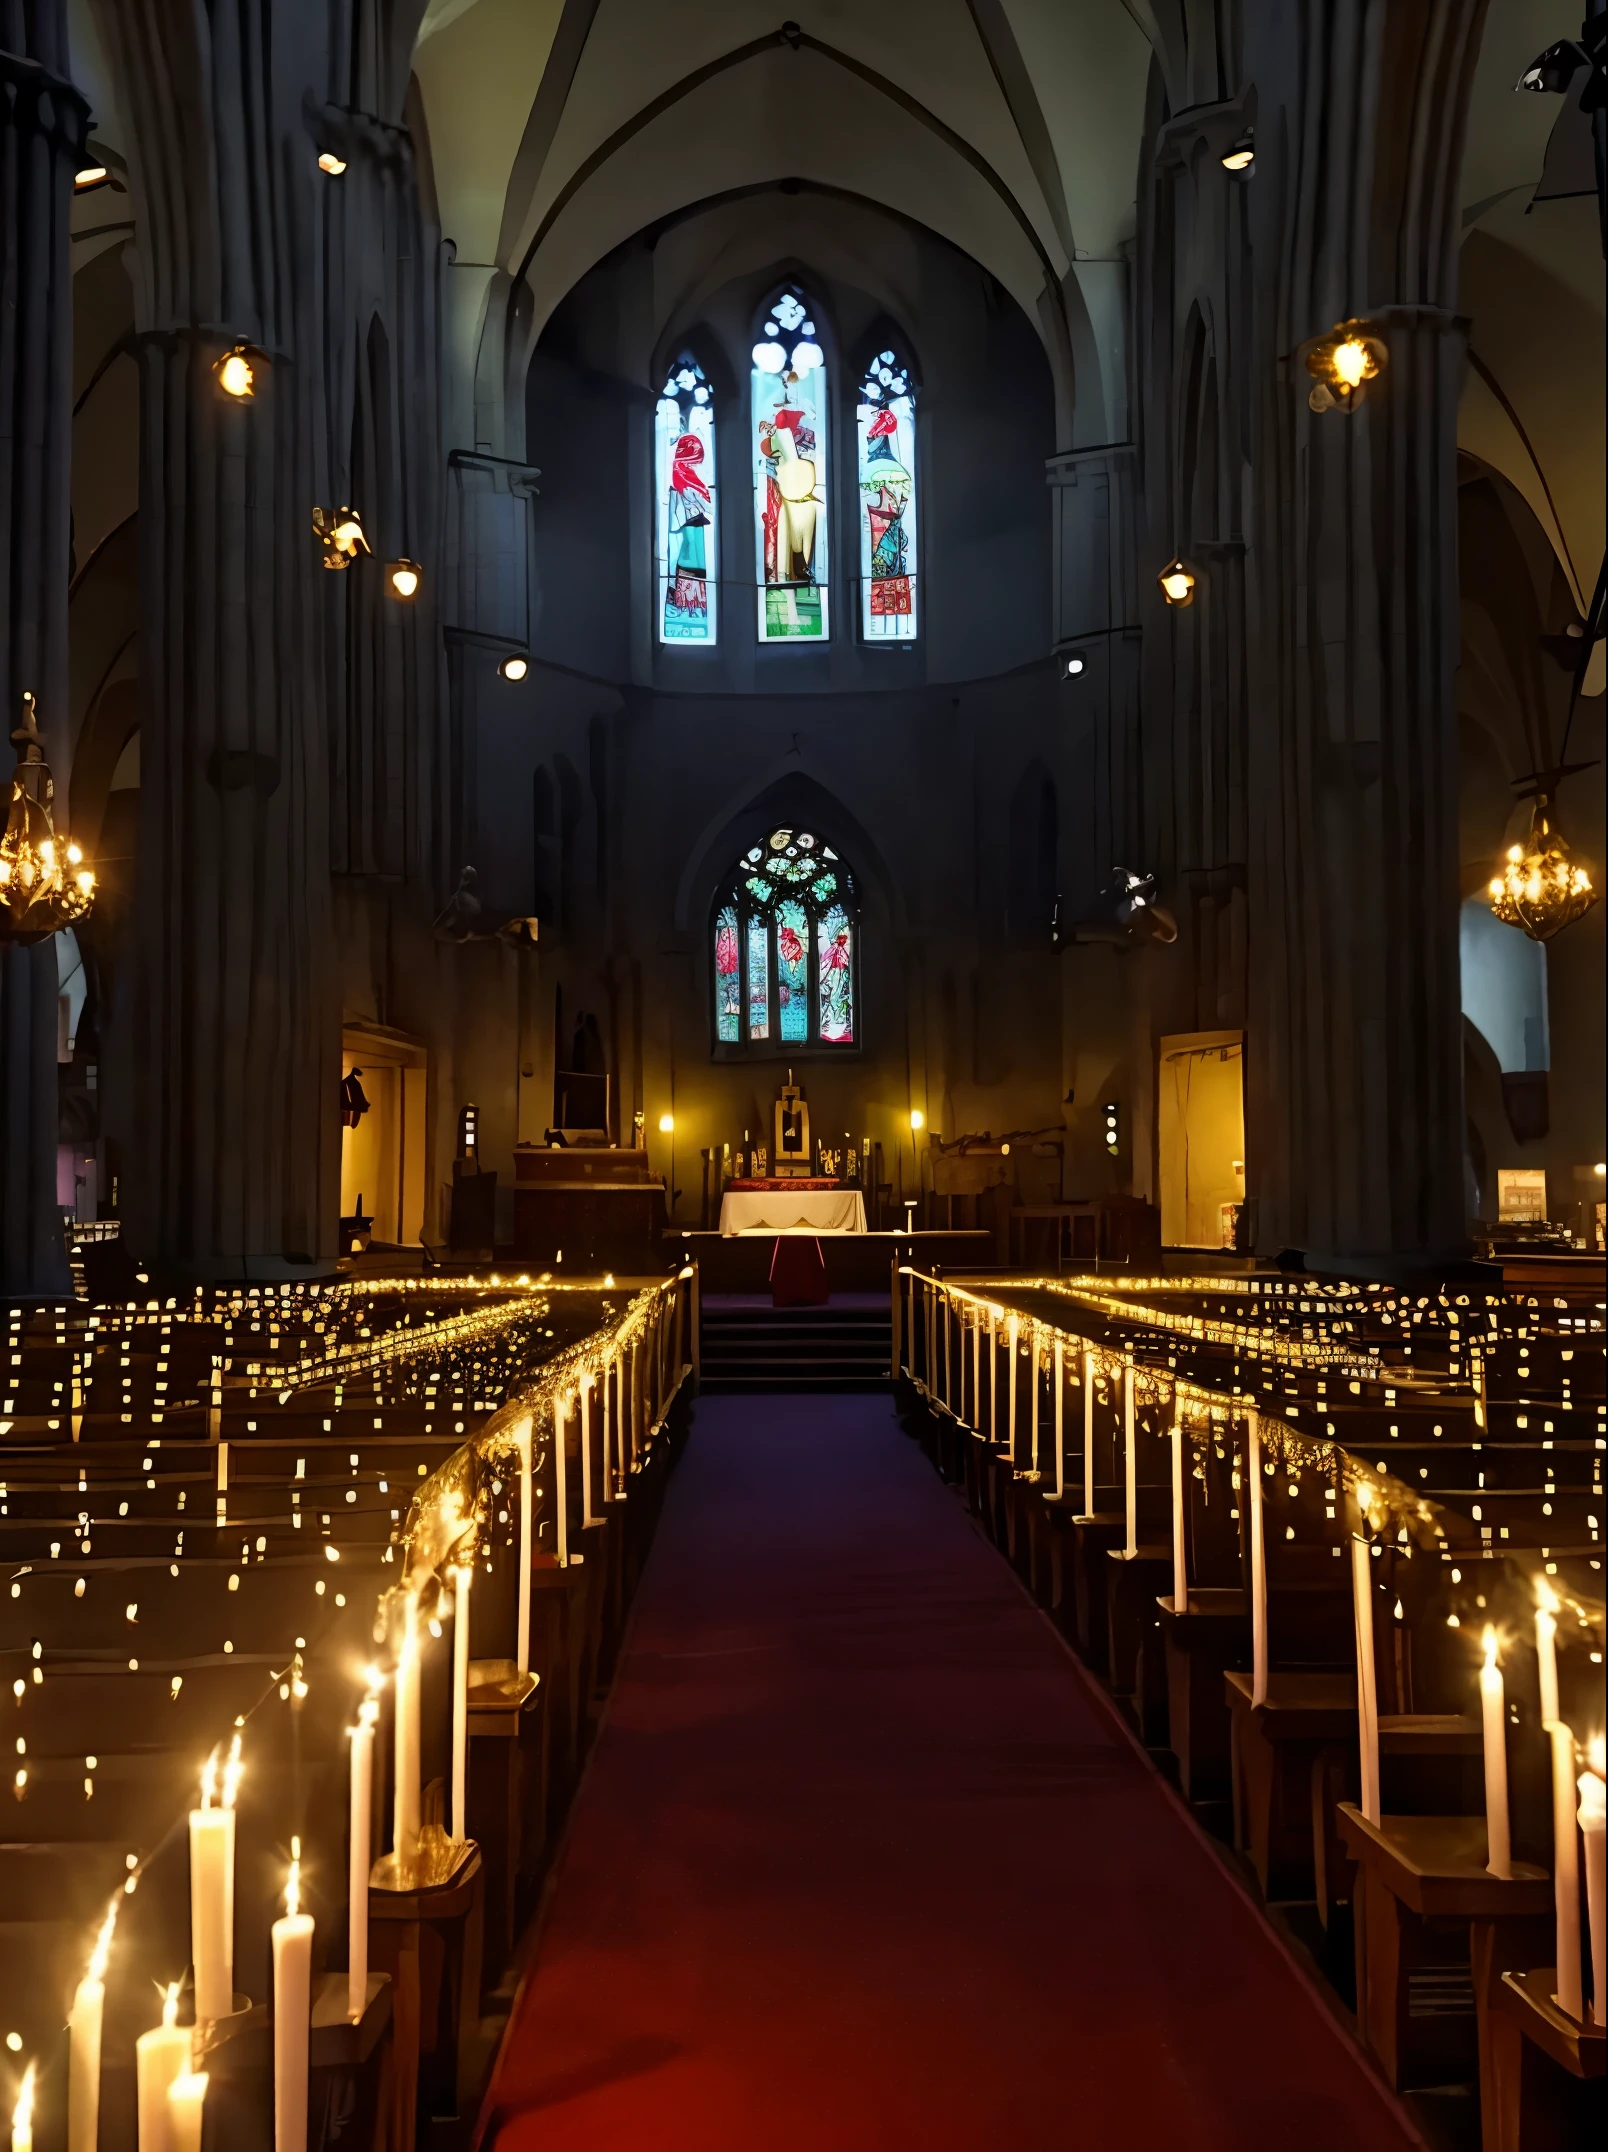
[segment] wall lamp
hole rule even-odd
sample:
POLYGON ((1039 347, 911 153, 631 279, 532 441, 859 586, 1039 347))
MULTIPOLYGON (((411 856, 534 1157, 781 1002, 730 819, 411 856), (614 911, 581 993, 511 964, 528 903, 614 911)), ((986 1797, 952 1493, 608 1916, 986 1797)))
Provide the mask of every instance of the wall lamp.
POLYGON ((1064 669, 1064 676, 1068 678, 1074 678, 1082 674, 1085 669, 1085 660, 1081 655, 1073 654, 1066 659, 1064 669))
POLYGON ((1369 383, 1383 375, 1388 359, 1387 347, 1377 324, 1364 318, 1353 318, 1337 325, 1307 348, 1305 363, 1315 382, 1308 398, 1310 409, 1320 414, 1332 408, 1348 414, 1361 399, 1369 383))
POLYGON ((388 563, 386 569, 387 586, 392 596, 400 601, 411 602, 417 595, 422 584, 423 570, 417 562, 404 558, 388 563))
POLYGON ((318 169, 326 175, 332 177, 339 177, 347 171, 347 162, 331 150, 319 154, 317 161, 318 169))
POLYGON ((1247 175, 1253 171, 1255 154, 1253 138, 1247 133, 1220 157, 1223 170, 1235 175, 1247 175))
POLYGON ((517 683, 525 679, 528 672, 528 659, 524 654, 515 653, 505 658, 498 667, 499 674, 506 680, 517 683))
POLYGON ((216 360, 212 369, 221 391, 232 399, 241 402, 251 400, 255 395, 259 379, 270 368, 266 353, 243 340, 233 345, 216 360))
POLYGON ((79 169, 74 176, 74 192, 80 194, 85 194, 96 190, 110 183, 112 175, 108 167, 98 164, 91 164, 79 169))
POLYGON ((313 526, 322 547, 322 564, 327 569, 342 571, 349 567, 360 553, 369 554, 371 550, 358 513, 348 506, 327 512, 316 506, 312 513, 313 526))
POLYGON ((1198 579, 1195 574, 1181 558, 1176 557, 1158 573, 1157 584, 1169 607, 1186 608, 1194 602, 1198 579))

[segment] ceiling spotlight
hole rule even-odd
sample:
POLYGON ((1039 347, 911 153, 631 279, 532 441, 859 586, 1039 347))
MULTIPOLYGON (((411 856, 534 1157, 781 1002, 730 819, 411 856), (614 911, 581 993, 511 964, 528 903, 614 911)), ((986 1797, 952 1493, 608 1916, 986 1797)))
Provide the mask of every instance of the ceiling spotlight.
POLYGON ((528 660, 525 655, 516 653, 509 656, 503 660, 498 669, 501 676, 507 680, 518 683, 526 678, 528 670, 528 660))
POLYGON ((387 585, 392 595, 400 601, 411 601, 417 594, 422 584, 422 570, 418 563, 408 559, 399 559, 388 564, 386 569, 387 585))
POLYGON ((74 189, 76 193, 88 193, 108 184, 112 175, 107 167, 96 164, 83 167, 76 172, 74 178, 74 189))
POLYGON ((1072 655, 1067 658, 1065 666, 1065 673, 1067 677, 1075 677, 1081 674, 1085 668, 1085 661, 1081 655, 1072 655))
POLYGON ((317 162, 319 170, 331 177, 343 175, 347 169, 347 162, 332 151, 325 151, 319 155, 317 162))
POLYGON ((1157 583, 1166 601, 1171 607, 1184 608, 1193 603, 1197 582, 1196 576, 1181 558, 1175 558, 1158 574, 1157 583))
POLYGON ((267 368, 268 362, 265 354, 248 343, 238 342, 220 356, 212 369, 222 392, 237 401, 251 400, 256 392, 259 374, 267 368))
POLYGON ((1220 161, 1224 170, 1232 174, 1245 174, 1254 168, 1254 145, 1252 137, 1248 134, 1243 136, 1227 151, 1223 154, 1220 161))
POLYGON ((1371 382, 1381 377, 1387 362, 1387 348, 1376 323, 1356 317, 1337 325, 1307 348, 1305 363, 1315 382, 1308 399, 1310 408, 1318 414, 1333 408, 1349 413, 1371 382))
POLYGON ((327 512, 316 506, 312 511, 313 525, 323 549, 323 564, 326 569, 345 570, 361 553, 368 554, 371 550, 357 512, 348 506, 327 512))

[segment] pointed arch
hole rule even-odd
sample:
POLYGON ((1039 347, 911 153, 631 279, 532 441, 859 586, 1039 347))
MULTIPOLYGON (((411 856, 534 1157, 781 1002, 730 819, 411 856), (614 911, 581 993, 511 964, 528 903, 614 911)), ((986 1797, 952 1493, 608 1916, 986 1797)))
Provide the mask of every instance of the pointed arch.
POLYGON ((860 630, 865 642, 878 645, 914 641, 918 632, 918 451, 916 417, 919 377, 907 340, 892 329, 875 343, 859 373, 856 393, 858 570, 860 630))
POLYGON ((821 338, 820 310, 800 282, 788 281, 759 315, 751 356, 751 421, 754 429, 757 592, 757 632, 760 643, 825 643, 830 637, 830 480, 829 365, 821 338))
POLYGON ((689 344, 667 363, 654 411, 656 639, 670 645, 714 648, 718 639, 719 528, 715 389, 702 363, 689 344))
POLYGON ((841 1052, 859 1045, 860 969, 859 892, 853 869, 836 848, 810 830, 786 822, 772 827, 760 824, 717 890, 708 935, 713 991, 713 1047, 717 1055, 841 1052))

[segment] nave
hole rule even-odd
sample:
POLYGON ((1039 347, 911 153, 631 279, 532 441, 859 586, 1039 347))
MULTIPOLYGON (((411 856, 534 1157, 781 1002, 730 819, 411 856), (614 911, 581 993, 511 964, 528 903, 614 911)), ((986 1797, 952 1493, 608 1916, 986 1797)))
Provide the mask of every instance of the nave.
POLYGON ((641 1586, 630 1636, 488 2102, 488 2142, 503 2152, 751 2148, 1027 2145, 1042 2141, 1236 2148, 1266 2141, 1382 2152, 1419 2141, 1298 1966, 1055 1632, 903 1429, 885 1393, 831 1397, 733 1395, 699 1400, 641 1586))

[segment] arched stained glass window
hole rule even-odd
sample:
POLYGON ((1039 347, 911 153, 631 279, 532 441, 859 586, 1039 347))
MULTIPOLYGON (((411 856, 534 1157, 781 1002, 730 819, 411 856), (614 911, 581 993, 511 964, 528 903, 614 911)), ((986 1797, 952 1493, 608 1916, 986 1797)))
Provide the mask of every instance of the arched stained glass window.
POLYGON ((782 826, 744 852, 716 905, 713 927, 716 1044, 729 1047, 849 1047, 858 1043, 858 901, 852 873, 836 852, 811 833, 782 826))
POLYGON ((758 575, 758 634, 761 642, 825 642, 829 634, 829 594, 827 370, 811 308, 798 292, 788 290, 771 307, 752 352, 751 399, 756 442, 755 510, 758 575))
POLYGON ((867 368, 859 388, 857 416, 862 635, 870 642, 912 641, 917 633, 917 539, 915 385, 909 366, 890 348, 879 353, 867 368))
POLYGON ((655 411, 657 605, 659 639, 665 643, 713 646, 717 638, 716 452, 713 396, 702 369, 690 355, 683 354, 670 368, 655 411))

